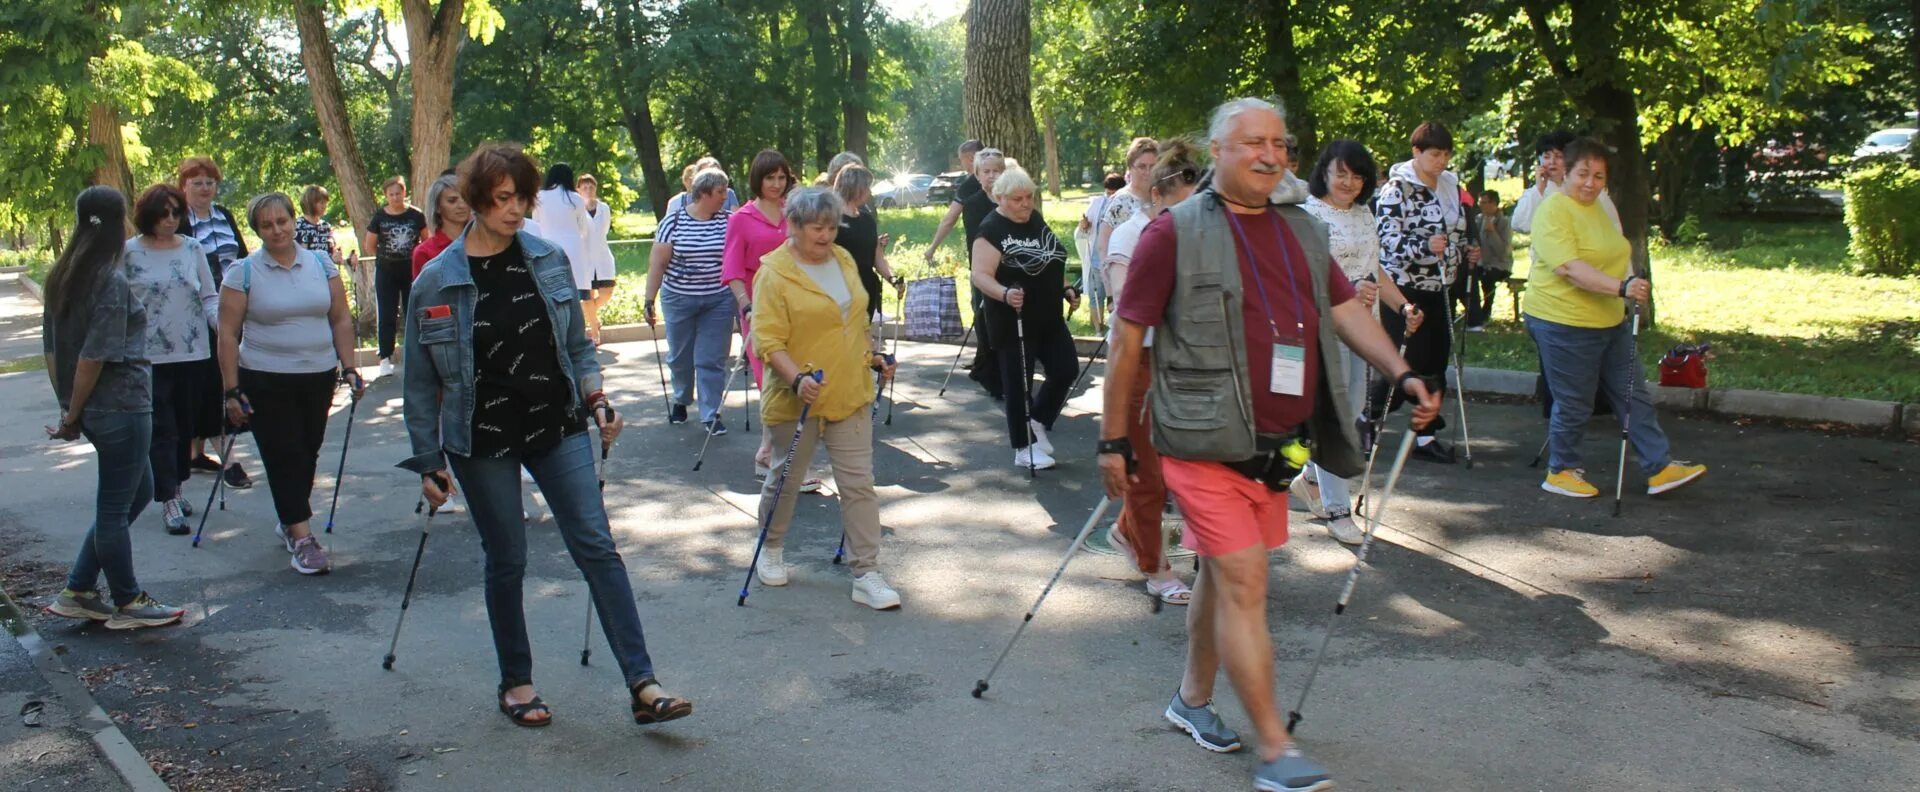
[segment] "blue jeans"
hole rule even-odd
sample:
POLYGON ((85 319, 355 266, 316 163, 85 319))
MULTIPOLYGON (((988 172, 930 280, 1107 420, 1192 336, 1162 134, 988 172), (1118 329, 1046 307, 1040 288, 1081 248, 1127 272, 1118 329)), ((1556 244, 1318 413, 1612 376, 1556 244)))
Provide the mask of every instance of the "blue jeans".
POLYGON ((448 461, 469 506, 485 555, 485 600, 503 682, 531 683, 532 657, 522 603, 526 555, 526 527, 522 511, 520 467, 524 465, 543 493, 569 553, 586 580, 601 625, 628 685, 654 675, 628 574, 610 534, 609 519, 598 489, 590 433, 580 433, 539 454, 478 459, 449 454, 448 461))
POLYGON ((87 411, 83 415, 82 434, 95 448, 98 458, 98 483, 96 495, 96 515, 69 574, 67 587, 76 591, 94 591, 103 571, 115 606, 131 603, 141 592, 133 567, 129 526, 152 499, 154 486, 150 458, 153 417, 152 413, 116 413, 87 411))
POLYGON ((1555 472, 1582 467, 1580 444, 1598 396, 1603 392, 1623 421, 1627 422, 1630 443, 1643 472, 1650 477, 1671 462, 1670 445, 1660 425, 1637 358, 1630 326, 1625 322, 1610 328, 1582 328, 1552 322, 1527 315, 1524 322, 1538 349, 1543 373, 1553 402, 1549 422, 1549 470, 1555 472), (1619 407, 1630 402, 1631 412, 1619 407))
POLYGON ((668 348, 667 364, 671 372, 674 404, 692 405, 697 390, 700 420, 705 423, 717 417, 724 399, 725 363, 731 348, 736 304, 731 292, 724 291, 709 295, 692 296, 679 294, 669 289, 661 289, 660 298, 666 325, 668 348))

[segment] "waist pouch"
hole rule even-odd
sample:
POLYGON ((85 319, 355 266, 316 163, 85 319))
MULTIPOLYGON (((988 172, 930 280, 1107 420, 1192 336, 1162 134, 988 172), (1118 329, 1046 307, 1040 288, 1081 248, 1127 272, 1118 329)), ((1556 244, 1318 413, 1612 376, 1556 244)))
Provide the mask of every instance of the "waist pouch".
POLYGON ((1270 491, 1285 492, 1311 458, 1310 443, 1303 432, 1294 434, 1260 434, 1256 436, 1257 456, 1241 461, 1222 464, 1248 478, 1263 483, 1270 491))

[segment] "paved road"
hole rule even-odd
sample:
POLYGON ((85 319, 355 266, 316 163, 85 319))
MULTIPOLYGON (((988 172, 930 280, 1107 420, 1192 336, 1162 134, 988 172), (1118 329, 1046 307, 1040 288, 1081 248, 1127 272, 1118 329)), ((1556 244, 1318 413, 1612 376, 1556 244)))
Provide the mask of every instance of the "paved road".
MULTIPOLYGON (((1030 483, 999 444, 1001 418, 973 388, 933 397, 952 347, 905 346, 900 409, 878 436, 885 568, 907 599, 903 612, 879 614, 848 602, 845 572, 829 564, 838 533, 834 498, 808 495, 788 544, 794 584, 733 604, 754 535, 750 435, 736 426, 694 474, 697 428, 664 426, 650 344, 623 344, 602 352, 634 427, 615 449, 608 494, 662 679, 699 703, 695 717, 660 728, 632 726, 609 651, 596 633, 592 667, 578 665, 585 591, 548 521, 533 526, 527 600, 541 692, 558 713, 550 729, 518 730, 492 709, 495 672, 480 591, 480 548, 462 516, 436 524, 395 671, 379 669, 419 530, 413 478, 390 467, 405 454, 397 382, 382 381, 359 411, 330 577, 300 578, 285 565, 264 486, 233 496, 197 551, 146 515, 135 530, 143 584, 192 610, 185 627, 129 634, 41 622, 139 746, 182 788, 394 789, 731 789, 1128 790, 1245 788, 1251 757, 1206 754, 1158 717, 1180 671, 1181 609, 1154 615, 1128 567, 1115 558, 1080 555, 982 701, 968 696, 1098 498, 1091 462, 1095 397, 1081 394, 1054 435, 1068 463, 1030 483)), ((1603 502, 1575 502, 1543 494, 1526 464, 1541 438, 1536 407, 1473 404, 1477 467, 1413 465, 1308 707, 1299 737, 1352 790, 1908 790, 1920 775, 1920 497, 1920 445, 1667 417, 1677 450, 1715 466, 1703 484, 1655 502, 1632 494, 1618 520, 1603 502)), ((48 446, 38 434, 55 410, 39 372, 0 376, 0 551, 53 587, 86 518, 93 464, 84 446, 48 446)), ((1295 540, 1274 556, 1271 601, 1282 696, 1290 706, 1352 555, 1297 511, 1295 540)), ((1587 443, 1596 478, 1611 479, 1614 447, 1600 430, 1587 443)), ((316 502, 327 493, 344 417, 336 415, 316 502)), ((1221 708, 1233 725, 1247 721, 1222 684, 1221 708)))

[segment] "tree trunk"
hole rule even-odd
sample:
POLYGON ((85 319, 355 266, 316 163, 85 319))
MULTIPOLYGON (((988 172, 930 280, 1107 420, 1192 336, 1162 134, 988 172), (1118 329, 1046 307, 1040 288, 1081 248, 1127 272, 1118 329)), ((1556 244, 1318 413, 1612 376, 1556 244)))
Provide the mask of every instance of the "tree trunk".
POLYGON ((649 203, 657 219, 664 219, 664 210, 672 191, 663 164, 660 139, 650 106, 652 44, 640 33, 648 23, 637 1, 626 0, 606 6, 613 21, 615 46, 611 52, 615 78, 612 88, 621 108, 623 121, 640 162, 649 203))
MULTIPOLYGON (((1624 232, 1632 246, 1632 265, 1634 273, 1653 281, 1648 246, 1648 226, 1651 195, 1648 162, 1640 142, 1639 112, 1636 96, 1630 87, 1609 81, 1596 84, 1582 94, 1599 139, 1615 150, 1608 181, 1608 190, 1616 204, 1624 232)), ((1651 327, 1655 322, 1655 304, 1651 299, 1641 309, 1642 326, 1651 327)))
POLYGON ((871 88, 869 74, 872 56, 872 41, 868 29, 873 3, 869 0, 848 0, 845 29, 847 56, 847 92, 842 101, 845 148, 866 160, 869 156, 870 132, 868 109, 871 88))
POLYGON ((91 184, 111 186, 120 191, 130 202, 137 197, 132 174, 128 164, 118 111, 114 106, 105 102, 95 102, 89 108, 87 136, 89 145, 98 147, 105 157, 90 177, 91 184))
POLYGON ((1308 96, 1303 87, 1299 60, 1292 23, 1292 0, 1264 0, 1262 7, 1266 56, 1263 65, 1265 75, 1282 104, 1286 119, 1286 129, 1298 140, 1298 158, 1303 161, 1294 163, 1296 167, 1310 167, 1318 155, 1317 124, 1308 96))
POLYGON ((411 188, 421 191, 450 165, 453 122, 452 102, 454 69, 458 54, 466 39, 466 28, 462 22, 465 0, 441 0, 436 4, 426 0, 403 0, 402 7, 408 42, 412 97, 411 142, 411 188))
POLYGON ((817 0, 804 5, 803 20, 806 27, 811 59, 809 84, 807 88, 807 118, 813 139, 816 171, 824 173, 831 159, 837 152, 835 135, 838 125, 834 116, 840 103, 836 88, 840 81, 835 79, 836 63, 824 2, 817 0))
MULTIPOLYGON (((1916 115, 1916 121, 1920 121, 1920 0, 1912 0, 1909 13, 1908 38, 1908 47, 1910 54, 1912 70, 1910 76, 1912 87, 1916 93, 1913 98, 1916 115)), ((1920 167, 1920 158, 1910 158, 1909 163, 1914 167, 1920 167)))
POLYGON ((1043 110, 1045 159, 1048 191, 1056 198, 1061 197, 1062 183, 1061 165, 1059 158, 1055 116, 1052 110, 1043 110))
POLYGON ((1009 157, 1028 165, 1038 137, 1031 101, 1031 0, 971 0, 966 13, 966 42, 964 75, 963 124, 967 136, 1001 149, 1009 157))
MULTIPOLYGON (((330 164, 354 230, 355 252, 365 235, 377 208, 365 165, 350 125, 336 63, 336 55, 328 31, 321 0, 297 0, 294 4, 295 19, 301 44, 300 54, 330 164)), ((361 266, 356 260, 351 267, 354 305, 372 305, 375 300, 370 265, 361 266)), ((360 311, 357 334, 369 333, 375 316, 372 311, 360 311)), ((357 251, 370 255, 372 251, 357 251)))

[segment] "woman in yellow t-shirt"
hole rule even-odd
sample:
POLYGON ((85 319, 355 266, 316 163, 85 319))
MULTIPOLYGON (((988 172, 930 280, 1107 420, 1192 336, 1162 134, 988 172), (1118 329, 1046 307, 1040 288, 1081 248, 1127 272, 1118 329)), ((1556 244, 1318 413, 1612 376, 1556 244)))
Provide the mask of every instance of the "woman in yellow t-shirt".
POLYGON ((1651 496, 1688 484, 1706 472, 1706 466, 1673 460, 1637 361, 1627 303, 1638 304, 1650 299, 1651 283, 1631 272, 1631 245, 1597 200, 1606 186, 1609 167, 1605 145, 1585 137, 1566 147, 1567 177, 1565 190, 1546 199, 1534 216, 1532 242, 1537 262, 1530 272, 1524 305, 1525 323, 1538 348, 1542 371, 1553 402, 1549 422, 1549 472, 1542 489, 1576 498, 1594 498, 1600 491, 1585 479, 1579 444, 1599 393, 1604 392, 1627 429, 1651 496))

